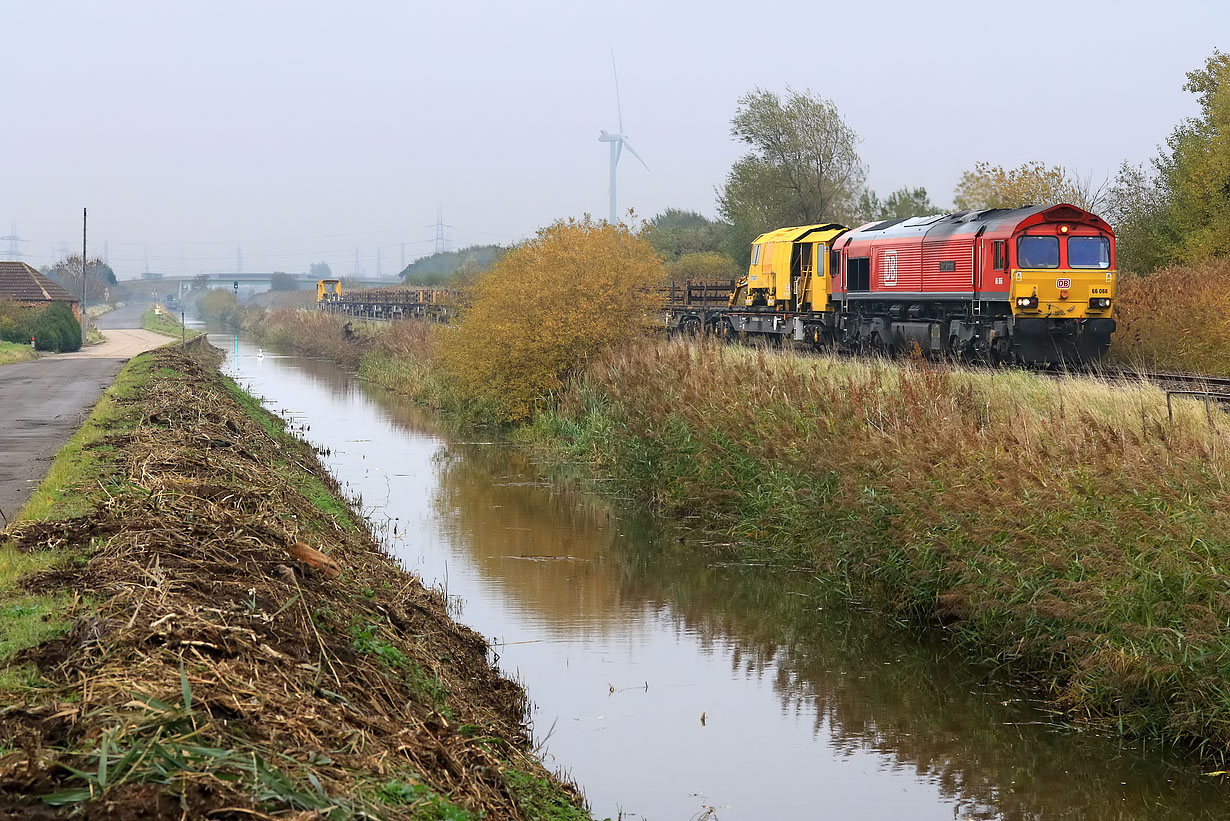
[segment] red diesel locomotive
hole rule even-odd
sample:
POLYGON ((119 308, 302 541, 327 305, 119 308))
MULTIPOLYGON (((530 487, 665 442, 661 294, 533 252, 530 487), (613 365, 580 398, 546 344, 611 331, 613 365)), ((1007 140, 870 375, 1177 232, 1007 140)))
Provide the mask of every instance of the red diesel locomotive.
POLYGON ((692 304, 685 297, 671 307, 668 323, 678 330, 763 335, 855 349, 910 350, 966 357, 982 361, 1039 364, 1094 361, 1106 351, 1116 324, 1110 315, 1116 278, 1114 236, 1110 226, 1098 216, 1069 204, 985 210, 872 222, 850 231, 834 224, 781 229, 760 236, 754 244, 749 275, 736 283, 726 308, 692 304))

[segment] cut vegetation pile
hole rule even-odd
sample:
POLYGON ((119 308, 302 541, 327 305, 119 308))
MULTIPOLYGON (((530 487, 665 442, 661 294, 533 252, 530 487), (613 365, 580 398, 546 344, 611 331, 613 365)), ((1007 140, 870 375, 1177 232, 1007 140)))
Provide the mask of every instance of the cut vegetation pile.
POLYGON ((0 817, 190 818, 583 818, 576 795, 549 776, 529 751, 523 690, 497 673, 481 637, 449 619, 444 600, 383 555, 363 523, 346 506, 309 447, 286 434, 280 421, 205 364, 174 348, 134 358, 78 436, 65 450, 20 522, 5 531, 0 563, 0 817))

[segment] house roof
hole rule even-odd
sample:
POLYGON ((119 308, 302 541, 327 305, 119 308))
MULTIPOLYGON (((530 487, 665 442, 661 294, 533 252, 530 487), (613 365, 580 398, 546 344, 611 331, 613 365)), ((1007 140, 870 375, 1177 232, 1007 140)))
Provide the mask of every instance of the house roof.
POLYGON ((21 302, 60 301, 67 302, 78 302, 77 298, 57 283, 28 264, 20 261, 0 261, 0 299, 8 299, 21 302))

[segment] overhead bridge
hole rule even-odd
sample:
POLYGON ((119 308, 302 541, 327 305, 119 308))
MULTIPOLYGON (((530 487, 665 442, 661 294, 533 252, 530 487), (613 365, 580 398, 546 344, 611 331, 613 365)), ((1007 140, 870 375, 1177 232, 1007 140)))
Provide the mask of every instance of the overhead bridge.
POLYGON ((334 298, 326 297, 317 304, 321 311, 360 318, 380 320, 393 320, 411 318, 423 318, 446 323, 454 315, 457 305, 457 291, 448 289, 384 288, 348 292, 334 298))

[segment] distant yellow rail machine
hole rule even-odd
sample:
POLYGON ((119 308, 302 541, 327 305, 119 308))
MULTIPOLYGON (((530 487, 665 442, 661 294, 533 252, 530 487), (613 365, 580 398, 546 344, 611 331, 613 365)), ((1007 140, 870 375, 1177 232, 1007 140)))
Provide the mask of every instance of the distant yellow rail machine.
POLYGON ((331 302, 336 302, 341 298, 342 292, 340 280, 334 279, 323 279, 317 282, 317 299, 318 303, 331 302))

